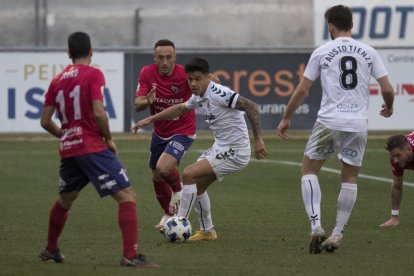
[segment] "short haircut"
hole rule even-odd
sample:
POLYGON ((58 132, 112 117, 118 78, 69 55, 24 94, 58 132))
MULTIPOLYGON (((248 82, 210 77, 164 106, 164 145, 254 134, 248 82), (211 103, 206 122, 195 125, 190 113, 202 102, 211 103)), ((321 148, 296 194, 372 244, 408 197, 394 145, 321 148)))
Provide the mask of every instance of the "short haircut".
POLYGON ((342 5, 337 5, 328 9, 325 13, 325 18, 327 22, 332 24, 342 31, 350 31, 353 25, 353 19, 352 12, 350 8, 342 5))
POLYGON ((157 47, 162 46, 171 46, 175 51, 175 46, 173 42, 171 40, 165 39, 161 39, 156 42, 154 46, 154 51, 157 47))
POLYGON ((403 149, 409 143, 406 137, 407 136, 405 136, 401 134, 396 134, 398 135, 394 135, 387 138, 385 148, 388 151, 390 151, 396 148, 403 149))
POLYGON ((204 59, 198 57, 191 59, 185 66, 185 70, 187 74, 190 73, 196 72, 200 72, 206 74, 210 73, 209 72, 209 63, 204 59))
POLYGON ((68 36, 68 48, 71 58, 74 59, 86 57, 89 55, 91 48, 91 41, 89 35, 83 32, 75 32, 68 36))

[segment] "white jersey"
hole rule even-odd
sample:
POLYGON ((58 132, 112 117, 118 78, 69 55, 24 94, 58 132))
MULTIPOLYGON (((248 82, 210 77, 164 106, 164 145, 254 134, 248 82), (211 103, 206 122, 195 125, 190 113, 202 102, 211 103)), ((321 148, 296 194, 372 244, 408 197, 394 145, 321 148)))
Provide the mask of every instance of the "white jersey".
POLYGON ((315 81, 320 75, 322 87, 322 98, 317 120, 327 127, 335 130, 355 132, 362 132, 367 130, 368 118, 369 97, 370 93, 369 89, 371 76, 378 79, 388 74, 377 51, 367 44, 357 41, 349 37, 339 37, 334 40, 327 43, 317 48, 312 54, 304 72, 304 77, 313 81, 315 81))
POLYGON ((213 132, 215 140, 215 144, 220 148, 229 147, 243 149, 250 151, 250 142, 248 132, 248 130, 244 116, 244 112, 234 109, 239 96, 239 95, 227 87, 213 82, 211 81, 202 97, 194 95, 186 102, 186 107, 192 109, 196 108, 203 115, 204 119, 209 125, 213 132))

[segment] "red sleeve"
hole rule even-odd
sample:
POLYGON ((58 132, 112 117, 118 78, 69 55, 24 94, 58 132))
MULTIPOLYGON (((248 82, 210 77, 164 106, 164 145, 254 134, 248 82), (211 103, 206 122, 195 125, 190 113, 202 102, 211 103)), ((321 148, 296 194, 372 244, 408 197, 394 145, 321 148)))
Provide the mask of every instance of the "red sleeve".
POLYGON ((136 92, 136 96, 146 96, 150 90, 149 84, 150 82, 149 77, 150 71, 148 67, 146 66, 144 67, 143 67, 139 75, 138 79, 138 83, 136 92))
POLYGON ((90 90, 91 100, 103 100, 103 95, 105 84, 105 80, 103 74, 100 70, 96 70, 92 78, 91 77, 90 90))

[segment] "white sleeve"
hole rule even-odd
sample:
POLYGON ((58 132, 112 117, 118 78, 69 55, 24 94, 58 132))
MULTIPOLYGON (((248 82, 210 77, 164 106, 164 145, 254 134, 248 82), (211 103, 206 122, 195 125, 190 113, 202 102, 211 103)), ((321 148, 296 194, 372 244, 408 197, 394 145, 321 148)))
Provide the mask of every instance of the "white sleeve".
POLYGON ((214 84, 211 88, 212 93, 215 100, 217 102, 221 105, 225 106, 229 108, 235 108, 236 103, 239 96, 240 95, 229 88, 225 86, 214 84))
POLYGON ((376 79, 378 79, 387 75, 388 75, 388 72, 384 65, 382 60, 377 51, 375 50, 373 50, 373 52, 372 57, 374 58, 372 68, 371 75, 376 79))
POLYGON ((313 52, 305 69, 304 73, 304 77, 305 77, 310 80, 314 81, 319 77, 320 73, 320 61, 319 48, 313 52))
POLYGON ((195 109, 197 105, 196 103, 196 99, 195 95, 192 95, 190 99, 185 103, 185 106, 190 109, 195 109))
POLYGON ((236 105, 239 95, 240 94, 233 92, 235 91, 230 91, 233 93, 230 96, 228 103, 227 107, 232 108, 234 109, 236 105))

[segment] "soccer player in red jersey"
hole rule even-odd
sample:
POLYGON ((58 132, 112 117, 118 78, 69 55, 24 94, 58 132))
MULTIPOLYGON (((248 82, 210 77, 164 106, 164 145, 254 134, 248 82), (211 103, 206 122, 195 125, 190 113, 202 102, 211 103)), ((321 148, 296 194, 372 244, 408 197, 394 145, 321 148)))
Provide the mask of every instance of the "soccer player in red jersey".
POLYGON ((82 189, 91 182, 101 197, 111 195, 119 204, 118 222, 121 230, 123 245, 123 256, 121 260, 121 266, 158 267, 158 265, 145 260, 144 255, 137 253, 137 244, 138 234, 136 204, 136 195, 132 188, 125 168, 117 158, 117 148, 111 136, 107 117, 103 103, 103 94, 105 83, 104 76, 100 70, 90 66, 92 54, 90 38, 88 34, 81 32, 74 32, 68 38, 68 53, 73 63, 67 67, 53 79, 45 96, 45 100, 41 118, 41 126, 51 134, 59 138, 60 142, 59 152, 61 157, 59 187, 59 197, 52 207, 49 217, 49 224, 46 248, 38 256, 44 261, 51 259, 57 262, 64 262, 64 256, 59 252, 58 239, 64 227, 70 208, 82 189), (56 109, 62 126, 59 126, 51 119, 56 109))
POLYGON ((414 170, 414 132, 407 135, 398 134, 388 137, 386 142, 385 149, 389 152, 390 156, 390 162, 392 170, 393 178, 393 182, 391 190, 391 203, 392 207, 391 214, 391 218, 379 226, 384 228, 391 227, 395 227, 399 225, 399 213, 400 205, 402 198, 403 185, 404 175, 404 170, 414 170))
MULTIPOLYGON (((150 150, 150 157, 149 166, 152 171, 152 177, 155 193, 160 205, 164 211, 164 215, 156 228, 161 229, 165 221, 176 213, 179 205, 179 201, 182 189, 179 171, 176 167, 194 140, 196 135, 196 129, 195 112, 191 111, 178 117, 165 121, 154 122, 154 126, 150 150)), ((139 75, 135 101, 135 110, 139 112, 149 107, 151 115, 161 112, 171 106, 185 102, 193 95, 187 83, 187 75, 182 65, 176 64, 176 55, 174 43, 166 39, 157 41, 154 47, 154 63, 143 67, 139 75)))
POLYGON ((244 115, 245 113, 252 127, 255 140, 255 155, 257 159, 265 158, 268 154, 261 134, 260 117, 257 105, 253 102, 241 96, 230 89, 213 81, 209 69, 209 61, 199 58, 194 58, 184 66, 188 76, 188 82, 194 95, 186 102, 178 104, 134 124, 131 130, 134 134, 142 127, 156 122, 173 118, 197 109, 214 132, 214 144, 199 157, 196 162, 183 169, 183 191, 177 216, 188 217, 194 205, 200 225, 200 230, 190 237, 189 241, 213 241, 218 239, 212 220, 210 199, 207 190, 210 185, 217 180, 222 181, 225 176, 241 170, 250 162, 251 150, 248 130, 244 115))

